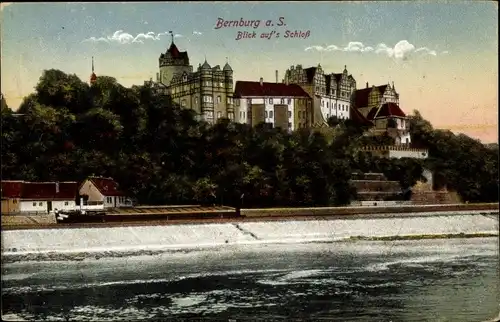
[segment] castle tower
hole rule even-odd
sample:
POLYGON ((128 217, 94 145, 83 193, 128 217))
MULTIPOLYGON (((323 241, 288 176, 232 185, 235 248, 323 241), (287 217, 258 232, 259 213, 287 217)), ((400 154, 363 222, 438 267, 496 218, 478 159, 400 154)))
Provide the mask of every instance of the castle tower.
POLYGON ((95 82, 97 78, 96 74, 94 72, 94 58, 92 55, 92 73, 90 77, 90 84, 96 83, 95 82))
POLYGON ((224 83, 226 91, 227 102, 226 109, 227 116, 230 120, 234 120, 234 113, 233 88, 233 71, 231 67, 228 62, 228 58, 226 56, 226 63, 223 68, 224 79, 224 83))
POLYGON ((159 58, 159 67, 160 71, 158 77, 157 75, 157 80, 166 86, 170 86, 170 84, 174 75, 181 75, 185 72, 189 74, 192 72, 192 67, 189 63, 189 59, 188 55, 186 51, 180 52, 174 42, 174 35, 172 31, 170 31, 171 37, 171 44, 167 51, 161 54, 159 58))

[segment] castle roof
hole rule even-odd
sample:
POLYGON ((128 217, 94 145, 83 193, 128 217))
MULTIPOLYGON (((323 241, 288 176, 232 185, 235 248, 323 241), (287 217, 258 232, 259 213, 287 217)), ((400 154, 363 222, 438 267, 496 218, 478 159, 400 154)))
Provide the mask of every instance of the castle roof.
POLYGON ((232 70, 231 66, 227 63, 226 63, 223 68, 223 71, 232 71, 232 70))
POLYGON ((355 123, 361 126, 372 126, 375 124, 374 123, 365 117, 361 113, 357 108, 351 108, 349 109, 350 113, 350 119, 355 123))
POLYGON ((299 85, 293 84, 275 83, 271 83, 263 82, 261 86, 261 82, 243 81, 237 81, 235 88, 234 97, 300 97, 309 98, 309 96, 299 85))
MULTIPOLYGON (((354 93, 354 104, 356 108, 362 108, 368 106, 368 99, 369 95, 374 87, 369 87, 364 89, 356 90, 354 93)), ((382 95, 384 93, 388 85, 383 85, 379 86, 375 87, 382 95)))
POLYGON ((391 103, 385 103, 381 106, 372 108, 368 114, 367 117, 368 120, 373 120, 376 118, 384 118, 393 116, 400 117, 406 117, 406 115, 396 103, 395 103, 389 102, 391 103))
POLYGON ((180 51, 179 50, 173 41, 172 40, 170 47, 167 49, 166 54, 162 54, 161 53, 160 58, 162 58, 166 55, 170 54, 171 57, 175 59, 188 59, 188 55, 187 51, 182 52, 180 51))
POLYGON ((201 69, 211 69, 211 67, 206 60, 205 61, 201 67, 201 69))

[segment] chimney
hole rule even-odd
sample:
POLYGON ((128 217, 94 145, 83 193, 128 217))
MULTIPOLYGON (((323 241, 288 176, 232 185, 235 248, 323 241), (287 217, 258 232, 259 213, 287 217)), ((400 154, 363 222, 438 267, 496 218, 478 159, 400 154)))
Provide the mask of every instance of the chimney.
POLYGON ((261 76, 260 81, 260 86, 263 86, 263 79, 261 76))
POLYGON ((278 80, 278 70, 275 71, 275 77, 276 75, 275 79, 276 77, 276 83, 280 82, 278 80))
POLYGON ((366 83, 366 88, 370 87, 369 86, 369 83, 367 81, 366 83))
POLYGON ((55 185, 56 194, 60 193, 59 192, 59 182, 56 182, 55 185))

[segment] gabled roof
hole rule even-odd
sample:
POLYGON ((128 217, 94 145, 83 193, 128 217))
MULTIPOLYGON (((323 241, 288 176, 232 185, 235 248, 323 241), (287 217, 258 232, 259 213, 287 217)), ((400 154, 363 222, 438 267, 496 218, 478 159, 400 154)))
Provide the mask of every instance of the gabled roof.
POLYGON ((23 181, 1 181, 1 195, 2 199, 6 199, 21 198, 22 193, 23 181))
MULTIPOLYGON (((354 103, 355 107, 360 108, 362 108, 368 106, 368 98, 373 88, 373 87, 368 87, 370 88, 359 89, 361 90, 356 90, 354 93, 354 103)), ((374 87, 377 88, 381 95, 385 92, 388 85, 383 85, 379 86, 374 87)))
POLYGON ((396 103, 384 103, 383 105, 379 107, 375 107, 371 109, 367 116, 367 120, 372 120, 376 118, 382 118, 394 116, 399 117, 406 117, 406 115, 396 103))
POLYGON ((77 195, 78 186, 77 182, 24 182, 22 192, 22 199, 33 200, 75 200, 77 195))
POLYGON ((111 178, 95 177, 91 177, 87 180, 91 181, 101 194, 105 196, 125 196, 125 193, 120 190, 119 187, 118 183, 111 178))
POLYGON ((273 83, 269 83, 263 82, 262 85, 258 82, 244 81, 237 81, 235 86, 234 97, 240 98, 243 97, 300 97, 309 98, 309 96, 300 86, 295 84, 273 83))
POLYGON ((361 113, 357 108, 350 108, 350 119, 355 123, 361 126, 374 126, 374 123, 365 117, 361 113))
POLYGON ((313 80, 316 73, 317 67, 309 67, 311 68, 302 69, 305 71, 308 83, 311 83, 313 80))

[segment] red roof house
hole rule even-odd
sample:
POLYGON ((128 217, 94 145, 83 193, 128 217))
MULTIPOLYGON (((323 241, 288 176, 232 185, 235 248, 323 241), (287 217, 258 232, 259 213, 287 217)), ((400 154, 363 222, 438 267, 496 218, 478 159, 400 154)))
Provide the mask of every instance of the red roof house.
POLYGON ((99 177, 89 177, 80 185, 79 192, 81 196, 88 196, 88 202, 103 202, 105 207, 120 207, 131 206, 131 201, 124 192, 120 189, 119 185, 115 180, 111 178, 99 177))

